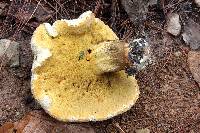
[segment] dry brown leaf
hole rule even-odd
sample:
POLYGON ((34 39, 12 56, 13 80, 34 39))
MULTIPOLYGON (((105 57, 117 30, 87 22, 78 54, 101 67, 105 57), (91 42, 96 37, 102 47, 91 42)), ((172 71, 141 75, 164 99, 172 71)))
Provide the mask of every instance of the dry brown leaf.
POLYGON ((57 121, 54 119, 50 117, 43 111, 33 111, 17 122, 13 123, 11 123, 9 122, 0 127, 0 133, 10 133, 14 132, 19 133, 93 133, 95 132, 92 127, 88 126, 90 125, 78 124, 68 124, 61 122, 57 121))
POLYGON ((200 87, 200 51, 190 51, 188 54, 188 62, 190 70, 195 80, 199 85, 200 87))
POLYGON ((10 122, 5 123, 3 126, 0 127, 0 133, 12 133, 13 132, 14 124, 10 122))

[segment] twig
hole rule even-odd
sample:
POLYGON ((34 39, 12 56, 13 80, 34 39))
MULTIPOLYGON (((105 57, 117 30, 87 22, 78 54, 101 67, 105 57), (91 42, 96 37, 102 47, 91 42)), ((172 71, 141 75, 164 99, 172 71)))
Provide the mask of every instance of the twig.
POLYGON ((15 34, 18 33, 27 25, 28 21, 32 18, 38 7, 41 1, 41 0, 37 3, 37 5, 29 18, 25 23, 26 24, 23 24, 25 20, 24 20, 22 24, 19 29, 19 30, 16 31, 13 36, 17 35, 15 34), (22 25, 24 27, 21 28, 22 25))
POLYGON ((98 0, 96 3, 96 5, 94 11, 95 16, 97 16, 99 14, 101 7, 101 2, 100 1, 102 0, 98 0))
POLYGON ((125 133, 125 131, 120 127, 119 123, 115 123, 114 125, 118 128, 120 133, 125 133))
POLYGON ((117 0, 112 0, 112 5, 111 7, 112 11, 112 15, 111 13, 112 17, 111 16, 112 19, 111 26, 114 30, 115 32, 116 30, 116 18, 117 14, 116 16, 117 9, 118 3, 117 5, 117 0))

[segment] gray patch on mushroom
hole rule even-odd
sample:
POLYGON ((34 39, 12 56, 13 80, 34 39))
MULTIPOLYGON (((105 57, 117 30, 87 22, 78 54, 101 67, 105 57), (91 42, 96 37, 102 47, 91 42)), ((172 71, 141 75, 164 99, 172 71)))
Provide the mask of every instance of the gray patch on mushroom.
POLYGON ((88 119, 90 120, 88 121, 96 121, 96 117, 94 115, 90 115, 88 119))
MULTIPOLYGON (((32 67, 32 71, 37 67, 42 65, 42 61, 43 62, 51 56, 52 56, 52 52, 51 54, 50 49, 46 48, 39 47, 34 39, 32 39, 31 42, 31 48, 33 52, 34 56, 33 64, 32 67)), ((46 29, 48 27, 47 25, 46 29)), ((50 28, 49 30, 51 30, 50 28)), ((54 34, 53 32, 52 34, 54 34)))
MULTIPOLYGON (((68 26, 69 28, 70 26, 71 31, 70 29, 69 33, 76 34, 81 34, 87 31, 91 25, 95 18, 94 14, 90 11, 87 11, 82 14, 81 15, 81 16, 76 19, 66 20, 68 19, 61 19, 61 21, 64 21, 68 26), (77 27, 82 27, 80 26, 85 26, 85 28, 82 28, 78 29, 77 27)), ((55 25, 54 23, 53 26, 55 25)))
POLYGON ((144 39, 140 38, 141 39, 135 39, 130 41, 129 44, 129 48, 128 57, 129 61, 133 64, 129 66, 131 67, 127 67, 126 69, 126 73, 129 75, 133 75, 139 71, 143 69, 149 64, 151 63, 150 54, 150 47, 148 43, 144 39))
POLYGON ((87 25, 90 26, 91 22, 89 22, 86 20, 90 20, 92 16, 92 12, 91 11, 87 11, 85 12, 78 17, 80 18, 76 19, 68 20, 64 19, 61 21, 65 21, 68 25, 69 26, 74 27, 79 26, 82 22, 85 23, 87 21, 87 25))
POLYGON ((48 23, 44 23, 45 28, 47 32, 49 35, 49 36, 54 37, 56 37, 58 34, 55 28, 53 27, 55 26, 52 26, 48 23))
POLYGON ((42 61, 43 62, 47 59, 52 55, 49 49, 47 48, 42 48, 36 47, 38 48, 34 47, 32 49, 34 53, 34 59, 32 67, 32 69, 36 69, 34 68, 38 67, 42 65, 42 61))
POLYGON ((41 106, 47 110, 49 109, 52 103, 52 99, 47 95, 46 95, 40 100, 40 104, 43 105, 41 106))
POLYGON ((69 120, 69 122, 74 122, 78 120, 79 119, 73 116, 67 120, 69 120))

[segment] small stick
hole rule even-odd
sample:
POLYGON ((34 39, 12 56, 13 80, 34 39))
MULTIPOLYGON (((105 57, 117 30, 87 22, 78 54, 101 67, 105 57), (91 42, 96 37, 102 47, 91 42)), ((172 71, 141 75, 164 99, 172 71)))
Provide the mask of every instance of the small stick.
POLYGON ((115 123, 115 125, 120 131, 120 133, 125 133, 125 131, 120 127, 119 123, 115 123))

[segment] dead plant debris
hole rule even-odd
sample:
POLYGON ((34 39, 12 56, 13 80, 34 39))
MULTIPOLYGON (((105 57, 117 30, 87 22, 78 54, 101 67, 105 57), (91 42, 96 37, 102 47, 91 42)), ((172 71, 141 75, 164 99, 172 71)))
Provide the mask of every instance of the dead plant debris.
POLYGON ((9 133, 13 132, 20 133, 42 133, 95 133, 93 128, 90 126, 86 124, 68 124, 56 121, 52 118, 51 118, 43 111, 33 111, 31 112, 18 121, 13 123, 9 122, 0 127, 0 132, 3 133, 9 133))

